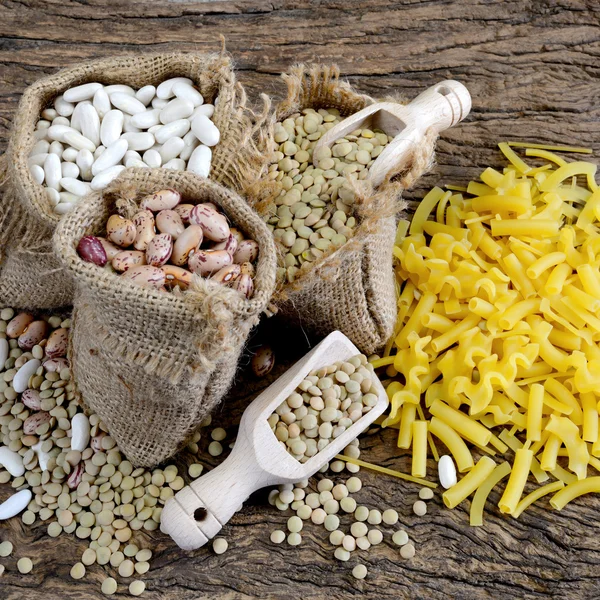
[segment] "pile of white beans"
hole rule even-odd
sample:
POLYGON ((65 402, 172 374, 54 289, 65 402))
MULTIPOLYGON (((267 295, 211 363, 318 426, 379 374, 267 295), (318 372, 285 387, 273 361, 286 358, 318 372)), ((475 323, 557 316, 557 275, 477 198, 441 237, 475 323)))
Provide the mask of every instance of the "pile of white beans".
POLYGON ((220 132, 211 120, 215 109, 213 104, 204 104, 204 98, 187 77, 177 77, 163 81, 159 86, 147 85, 137 91, 126 85, 104 85, 100 83, 88 83, 70 88, 55 99, 53 108, 47 108, 42 112, 34 133, 36 141, 31 151, 28 162, 34 180, 44 187, 55 212, 62 215, 68 212, 77 201, 91 191, 103 189, 127 167, 162 168, 191 171, 205 178, 209 175, 212 157, 212 148, 220 141, 220 132))

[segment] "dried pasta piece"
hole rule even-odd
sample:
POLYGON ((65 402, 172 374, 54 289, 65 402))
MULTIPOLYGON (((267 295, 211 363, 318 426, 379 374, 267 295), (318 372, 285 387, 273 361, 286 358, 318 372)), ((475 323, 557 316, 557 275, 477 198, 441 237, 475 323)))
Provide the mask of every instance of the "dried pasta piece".
POLYGON ((478 488, 471 503, 470 516, 470 526, 479 526, 483 525, 483 512, 488 496, 494 487, 511 472, 511 465, 505 461, 495 467, 491 473, 486 479, 478 488))

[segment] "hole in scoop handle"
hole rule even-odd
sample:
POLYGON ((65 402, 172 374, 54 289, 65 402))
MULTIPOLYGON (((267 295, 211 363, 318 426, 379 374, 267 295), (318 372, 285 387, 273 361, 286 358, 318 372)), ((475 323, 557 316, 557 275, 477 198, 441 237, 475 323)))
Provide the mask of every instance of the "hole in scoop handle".
POLYGON ((433 126, 438 133, 454 126, 464 119, 469 114, 471 107, 471 97, 469 92, 463 84, 454 80, 445 80, 429 88, 419 95, 406 107, 418 128, 423 132, 433 126))
MULTIPOLYGON (((234 450, 230 456, 220 465, 181 490, 165 504, 161 517, 161 531, 170 535, 175 542, 184 550, 192 550, 202 546, 212 539, 242 506, 244 501, 255 491, 272 483, 272 477, 258 466, 254 461, 253 454, 238 448, 237 442, 234 450)), ((240 442, 240 446, 246 445, 240 442)))

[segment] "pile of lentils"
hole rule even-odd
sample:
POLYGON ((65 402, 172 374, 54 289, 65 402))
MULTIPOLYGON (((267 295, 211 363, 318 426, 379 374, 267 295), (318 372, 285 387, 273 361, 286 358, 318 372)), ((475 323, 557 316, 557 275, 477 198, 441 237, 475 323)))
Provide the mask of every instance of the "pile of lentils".
POLYGON ((274 162, 269 169, 268 179, 281 183, 281 191, 270 211, 265 215, 265 219, 275 238, 285 250, 278 272, 279 279, 289 282, 294 281, 304 263, 310 263, 345 244, 358 225, 354 208, 355 196, 350 179, 364 180, 367 176, 369 168, 385 147, 393 138, 379 130, 357 129, 345 137, 337 140, 331 148, 324 147, 319 150, 315 167, 313 163, 313 150, 320 138, 330 129, 343 120, 338 110, 334 108, 316 110, 307 108, 277 124, 275 128, 275 140, 279 145, 274 162))
MULTIPOLYGON (((101 565, 104 571, 111 568, 127 581, 131 595, 141 595, 146 583, 136 578, 147 573, 152 554, 142 533, 158 530, 164 503, 186 484, 175 465, 149 470, 134 467, 123 456, 98 415, 83 411, 75 398, 66 351, 71 320, 57 315, 37 318, 27 313, 16 314, 12 307, 0 310, 0 467, 0 484, 10 483, 15 492, 0 507, 0 520, 22 512, 21 519, 27 526, 39 521, 46 523, 49 537, 56 537, 65 531, 89 542, 89 546, 71 570, 71 578, 82 579, 91 565, 101 565)), ((214 430, 209 451, 212 456, 221 455, 225 431, 219 428, 214 430)), ((33 560, 21 555, 16 566, 20 573, 27 574, 34 568, 33 560)), ((119 586, 113 577, 105 576, 101 591, 106 594, 114 594, 119 586)), ((188 474, 191 479, 201 476, 203 465, 196 462, 189 466, 188 474)), ((0 543, 0 557, 8 557, 14 550, 9 540, 0 543)), ((198 454, 201 434, 197 431, 187 448, 198 454)), ((6 567, 0 564, 0 576, 6 567)), ((208 418, 202 425, 211 425, 208 418)))
POLYGON ((348 359, 313 371, 299 384, 297 388, 275 411, 268 419, 274 434, 282 445, 294 458, 303 463, 325 448, 331 441, 344 433, 348 428, 376 405, 378 398, 373 383, 374 372, 365 355, 359 354, 348 359))

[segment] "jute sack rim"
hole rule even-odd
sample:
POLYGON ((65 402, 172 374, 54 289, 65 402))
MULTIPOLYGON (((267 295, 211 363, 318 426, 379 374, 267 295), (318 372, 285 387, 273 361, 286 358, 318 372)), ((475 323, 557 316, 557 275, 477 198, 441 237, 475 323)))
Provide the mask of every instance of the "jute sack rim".
POLYGON ((194 344, 197 350, 195 357, 189 364, 178 364, 177 357, 168 355, 159 360, 136 343, 123 338, 117 325, 103 324, 103 343, 111 346, 112 350, 141 365, 149 371, 165 376, 176 383, 189 368, 192 373, 208 366, 228 349, 219 345, 237 330, 237 320, 256 322, 268 303, 274 290, 276 262, 275 249, 271 234, 260 218, 238 194, 212 181, 201 178, 192 173, 160 169, 128 168, 105 190, 91 194, 82 200, 59 224, 54 235, 54 247, 59 258, 74 275, 77 288, 76 300, 85 297, 93 301, 95 294, 102 300, 111 294, 118 305, 139 307, 157 311, 157 318, 162 315, 162 320, 181 320, 189 316, 190 344, 194 344), (236 291, 201 277, 194 276, 189 290, 185 292, 155 290, 142 287, 112 272, 82 260, 75 250, 81 236, 99 232, 111 212, 110 208, 117 199, 110 198, 124 188, 139 190, 136 198, 140 200, 144 192, 156 191, 158 177, 165 188, 169 187, 181 190, 187 202, 203 202, 202 195, 222 206, 224 211, 235 224, 259 244, 259 255, 254 279, 255 294, 249 301, 236 291))
MULTIPOLYGON (((30 152, 36 142, 33 135, 37 121, 51 99, 73 86, 95 81, 109 85, 127 83, 128 77, 122 72, 131 66, 131 61, 146 63, 149 68, 155 60, 168 63, 167 73, 154 80, 150 76, 144 85, 154 85, 171 77, 192 75, 180 61, 196 63, 198 66, 205 62, 204 71, 207 75, 212 68, 213 78, 226 78, 228 84, 234 85, 235 79, 232 69, 232 61, 229 55, 223 51, 219 53, 189 52, 171 52, 127 53, 105 58, 83 61, 75 66, 61 69, 36 81, 25 89, 16 110, 7 151, 4 159, 6 172, 4 179, 10 179, 12 173, 19 173, 21 177, 27 177, 26 184, 31 189, 37 189, 39 193, 30 198, 28 194, 23 194, 19 200, 47 226, 52 228, 61 220, 61 216, 55 213, 45 192, 45 188, 33 180, 27 161, 30 152), (60 77, 62 84, 56 87, 60 77), (20 133, 17 141, 16 132, 20 133)), ((203 89, 201 80, 191 77, 201 88, 201 93, 205 94, 209 90, 203 89)), ((224 102, 221 108, 217 102, 215 113, 229 108, 224 102)), ((19 182, 12 182, 14 186, 20 186, 19 182)), ((214 96, 206 97, 213 102, 214 96)), ((204 83, 204 89, 209 78, 204 83)))
MULTIPOLYGON (((413 151, 413 155, 402 170, 391 169, 383 183, 375 189, 369 182, 347 178, 355 193, 354 213, 358 223, 352 236, 341 246, 327 251, 317 260, 302 266, 292 283, 280 283, 274 297, 274 302, 285 302, 294 293, 309 285, 316 276, 328 281, 339 276, 344 256, 354 252, 362 252, 369 239, 377 234, 381 221, 396 217, 407 205, 401 198, 402 192, 411 186, 431 165, 433 146, 437 137, 431 130, 426 136, 424 143, 413 151)), ((338 65, 308 64, 296 64, 281 76, 287 87, 287 97, 273 108, 272 126, 294 114, 308 108, 342 108, 341 114, 347 116, 357 111, 344 110, 340 105, 350 100, 357 105, 358 110, 380 101, 368 95, 359 93, 346 81, 340 79, 340 71, 338 65)), ((256 201, 256 209, 263 215, 274 196, 256 201)), ((407 103, 399 94, 384 97, 381 101, 391 101, 401 104, 407 103)), ((281 244, 276 242, 278 254, 285 250, 281 244)), ((274 141, 273 152, 277 148, 274 141)))
MULTIPOLYGON (((276 262, 274 242, 270 233, 261 219, 238 194, 211 180, 202 178, 190 172, 178 172, 162 169, 127 168, 105 189, 86 196, 62 220, 57 227, 54 237, 54 248, 59 258, 75 276, 76 286, 83 279, 88 289, 97 290, 119 285, 128 298, 144 303, 150 303, 162 311, 181 313, 201 301, 203 296, 216 291, 235 315, 245 318, 259 314, 265 309, 274 291, 276 262), (243 215, 244 223, 234 223, 259 243, 259 253, 254 280, 255 290, 252 299, 245 299, 239 292, 198 276, 194 276, 192 285, 188 291, 182 293, 156 290, 140 286, 120 276, 114 272, 84 261, 76 252, 77 243, 83 235, 98 234, 98 213, 106 208, 106 197, 114 195, 125 182, 139 189, 138 200, 146 193, 157 191, 146 187, 148 178, 155 177, 158 172, 165 181, 165 188, 194 187, 209 193, 211 199, 221 206, 230 219, 231 198, 236 202, 235 210, 243 215)), ((189 195, 184 193, 186 202, 197 203, 189 195)), ((107 216, 103 215, 102 219, 105 225, 107 216)))

